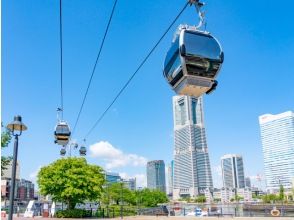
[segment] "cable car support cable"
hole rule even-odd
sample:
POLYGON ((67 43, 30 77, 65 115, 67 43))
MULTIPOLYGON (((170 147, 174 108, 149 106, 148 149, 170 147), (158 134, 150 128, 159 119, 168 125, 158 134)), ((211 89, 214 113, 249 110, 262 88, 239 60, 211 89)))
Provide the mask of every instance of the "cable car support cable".
POLYGON ((107 34, 110 26, 117 2, 119 0, 115 0, 115 1, 112 8, 111 14, 109 18, 107 26, 105 30, 105 31, 97 56, 92 72, 88 83, 86 91, 84 95, 82 103, 80 107, 78 115, 76 120, 75 123, 72 134, 74 133, 80 118, 81 113, 83 109, 86 99, 90 86, 92 82, 93 77, 95 72, 98 61, 102 51, 107 34))
POLYGON ((63 109, 64 111, 63 104, 63 49, 62 44, 63 46, 62 37, 62 0, 60 0, 60 14, 59 18, 60 34, 60 88, 61 94, 60 92, 61 106, 61 112, 60 110, 61 116, 61 121, 63 118, 63 109))
POLYGON ((95 128, 100 122, 104 117, 109 110, 116 101, 127 87, 132 80, 138 72, 146 62, 157 47, 178 19, 190 3, 191 6, 191 2, 189 0, 175 18, 168 27, 160 38, 149 52, 147 55, 140 64, 135 71, 131 76, 120 90, 118 93, 102 114, 95 123, 89 131, 85 136, 85 139, 90 135, 95 128))

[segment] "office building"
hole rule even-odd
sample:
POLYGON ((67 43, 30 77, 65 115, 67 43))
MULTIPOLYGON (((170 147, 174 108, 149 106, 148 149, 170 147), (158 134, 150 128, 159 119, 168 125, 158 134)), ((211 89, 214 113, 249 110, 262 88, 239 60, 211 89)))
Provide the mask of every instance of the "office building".
POLYGON ((245 180, 245 187, 247 188, 251 188, 251 181, 250 177, 246 177, 245 180))
POLYGON ((237 188, 245 188, 245 184, 244 169, 242 156, 234 154, 228 154, 221 157, 221 165, 222 173, 223 187, 226 188, 232 189, 237 188))
POLYGON ((149 161, 147 164, 147 188, 152 189, 156 189, 166 193, 165 172, 165 164, 163 160, 152 160, 154 161, 149 161))
POLYGON ((291 110, 283 113, 275 115, 269 114, 261 115, 259 118, 261 137, 264 161, 264 167, 266 182, 266 187, 268 192, 273 193, 278 191, 281 184, 286 190, 290 190, 293 186, 292 185, 292 180, 294 176, 294 114, 291 110))
MULTIPOLYGON (((20 202, 27 202, 30 200, 34 199, 34 185, 31 181, 23 179, 16 179, 15 184, 15 195, 14 197, 15 201, 20 202)), ((11 183, 11 178, 2 178, 1 181, 1 205, 5 207, 9 204, 10 191, 11 183)))
POLYGON ((136 189, 136 178, 130 178, 128 179, 122 179, 122 181, 124 184, 124 186, 130 190, 135 191, 136 189))
POLYGON ((194 197, 200 194, 204 195, 207 188, 212 192, 213 188, 212 177, 205 131, 203 111, 203 104, 202 97, 198 98, 187 96, 174 96, 173 99, 174 133, 174 165, 173 188, 173 198, 178 199, 181 197, 194 197))
POLYGON ((114 172, 106 172, 105 174, 105 178, 107 183, 116 183, 121 181, 121 178, 119 174, 114 172))
POLYGON ((168 192, 167 192, 169 196, 172 196, 173 192, 173 181, 174 165, 174 161, 172 160, 168 167, 168 192))

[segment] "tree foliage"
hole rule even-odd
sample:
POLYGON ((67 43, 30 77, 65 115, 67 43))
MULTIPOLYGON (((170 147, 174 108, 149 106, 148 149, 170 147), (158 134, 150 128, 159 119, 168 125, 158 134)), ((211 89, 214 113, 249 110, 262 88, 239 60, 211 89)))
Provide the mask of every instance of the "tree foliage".
POLYGON ((114 204, 119 205, 120 201, 122 200, 124 204, 129 204, 134 205, 135 203, 134 192, 133 192, 127 188, 125 186, 123 183, 108 183, 104 188, 104 192, 102 197, 102 201, 105 205, 109 205, 114 204))
POLYGON ((105 178, 103 173, 103 169, 99 166, 87 164, 86 158, 77 158, 73 157, 69 158, 60 159, 47 166, 43 167, 39 172, 37 181, 39 186, 40 192, 43 195, 51 195, 54 202, 55 201, 63 202, 68 205, 68 209, 74 209, 76 203, 82 203, 86 200, 91 201, 97 201, 101 197, 102 191, 102 187, 105 182, 105 178))
POLYGON ((147 188, 140 191, 139 196, 140 200, 144 206, 149 207, 155 207, 160 203, 164 203, 168 202, 168 197, 167 199, 166 193, 163 192, 159 190, 151 190, 147 188))
MULTIPOLYGON (((4 127, 1 123, 1 128, 6 130, 4 130, 1 134, 1 149, 7 147, 11 140, 11 135, 9 131, 10 130, 5 129, 4 127)), ((12 159, 12 157, 2 156, 1 154, 1 176, 3 176, 3 170, 6 170, 7 168, 7 167, 12 159)))
POLYGON ((199 195, 201 196, 198 196, 195 198, 195 202, 198 203, 205 203, 206 201, 206 197, 203 195, 199 195))
POLYGON ((284 188, 283 185, 280 185, 279 194, 279 200, 282 201, 284 200, 285 196, 284 192, 284 188))
POLYGON ((122 200, 124 205, 137 205, 141 207, 155 207, 160 203, 164 203, 168 201, 168 199, 165 193, 158 190, 153 190, 147 189, 132 191, 125 187, 124 184, 118 183, 111 183, 113 184, 108 184, 104 189, 103 198, 102 196, 102 201, 104 205, 110 205, 114 204, 119 205, 122 198, 122 200))
POLYGON ((262 198, 263 202, 265 203, 269 203, 274 202, 278 200, 278 197, 274 194, 266 194, 268 195, 264 195, 262 198))

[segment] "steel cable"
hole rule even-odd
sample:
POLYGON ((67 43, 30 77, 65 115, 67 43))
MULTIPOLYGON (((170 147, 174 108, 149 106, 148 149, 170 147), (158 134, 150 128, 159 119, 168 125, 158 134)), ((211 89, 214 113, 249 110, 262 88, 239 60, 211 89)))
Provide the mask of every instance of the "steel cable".
POLYGON ((141 68, 146 62, 151 55, 162 40, 169 31, 174 24, 184 11, 186 8, 190 3, 191 2, 187 2, 184 7, 183 7, 179 13, 171 23, 160 38, 149 52, 147 55, 140 64, 135 71, 131 76, 120 90, 118 93, 102 114, 94 124, 85 136, 84 138, 85 140, 100 122, 104 117, 105 115, 116 101, 127 87, 131 81, 135 76, 141 68))

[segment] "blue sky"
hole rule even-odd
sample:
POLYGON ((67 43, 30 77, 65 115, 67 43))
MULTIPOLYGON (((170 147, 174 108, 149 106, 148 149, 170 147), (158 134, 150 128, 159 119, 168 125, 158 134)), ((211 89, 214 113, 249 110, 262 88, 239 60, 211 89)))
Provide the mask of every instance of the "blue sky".
MULTIPOLYGON (((294 67, 293 63, 294 40, 294 32, 292 23, 294 2, 287 0, 280 7, 276 1, 259 0, 251 4, 245 1, 217 1, 207 0, 206 10, 207 28, 221 42, 225 55, 225 62, 218 78, 219 86, 213 94, 204 97, 204 110, 207 138, 215 186, 221 185, 217 172, 221 156, 228 153, 235 153, 243 155, 245 166, 245 173, 250 176, 263 173, 262 151, 259 131, 258 116, 267 113, 275 114, 294 109, 294 67)), ((59 158, 60 147, 53 143, 53 130, 56 123, 56 109, 59 105, 59 78, 60 74, 59 51, 59 1, 45 0, 40 1, 32 0, 2 0, 2 120, 5 124, 11 121, 16 114, 21 114, 29 129, 20 137, 19 156, 22 177, 30 179, 40 166, 45 165, 59 158)), ((198 20, 194 8, 188 7, 178 21, 122 95, 87 140, 88 156, 89 162, 105 166, 116 158, 123 158, 112 170, 134 176, 145 175, 144 160, 163 159, 167 163, 172 159, 173 141, 172 96, 175 95, 162 76, 162 67, 165 54, 170 45, 174 30, 181 23, 196 24, 198 20), (98 147, 100 154, 90 153, 89 144, 98 147), (124 162, 125 157, 136 162, 124 162)), ((156 42, 184 4, 185 0, 151 1, 118 0, 117 6, 80 121, 73 139, 81 140, 156 42)), ((98 1, 93 0, 79 1, 63 0, 64 118, 73 126, 91 73, 113 2, 108 0, 98 1)), ((3 153, 7 155, 12 153, 12 144, 3 153)))

